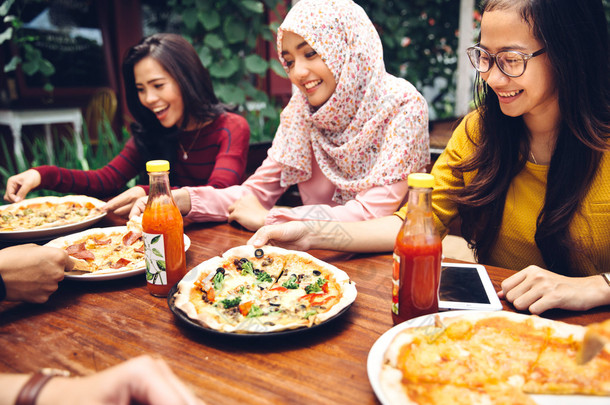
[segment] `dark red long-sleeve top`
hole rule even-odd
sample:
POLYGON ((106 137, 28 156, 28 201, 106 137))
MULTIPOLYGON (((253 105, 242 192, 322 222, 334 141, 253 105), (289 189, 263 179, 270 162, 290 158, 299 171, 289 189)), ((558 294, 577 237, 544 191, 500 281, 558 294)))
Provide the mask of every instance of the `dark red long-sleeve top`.
MULTIPOLYGON (((208 185, 218 188, 224 188, 241 182, 246 166, 250 132, 247 122, 241 115, 225 112, 213 122, 200 130, 186 131, 180 133, 178 138, 182 148, 178 147, 176 160, 171 169, 175 184, 173 186, 191 186, 208 185), (184 159, 182 147, 187 152, 188 158, 184 159)), ((34 167, 41 174, 41 184, 38 188, 52 190, 64 193, 83 194, 91 196, 108 196, 117 194, 127 183, 139 173, 145 170, 146 163, 137 150, 134 139, 130 138, 121 152, 109 164, 98 170, 83 170, 67 169, 49 165, 34 167)))

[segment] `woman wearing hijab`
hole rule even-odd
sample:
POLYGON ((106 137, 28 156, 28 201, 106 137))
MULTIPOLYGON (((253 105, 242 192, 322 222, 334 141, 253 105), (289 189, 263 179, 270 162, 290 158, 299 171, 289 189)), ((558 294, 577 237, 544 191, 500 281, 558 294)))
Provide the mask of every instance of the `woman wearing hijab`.
MULTIPOLYGON (((280 60, 296 90, 281 116, 280 125, 266 159, 255 173, 241 185, 219 190, 208 187, 186 187, 174 191, 174 197, 183 214, 194 221, 236 221, 248 229, 255 230, 266 224, 280 223, 292 220, 324 220, 357 221, 389 215, 398 208, 407 192, 407 177, 409 173, 423 170, 429 162, 428 116, 426 102, 411 84, 385 72, 381 41, 372 23, 362 8, 349 0, 300 0, 290 11, 278 31, 277 43, 280 60), (303 206, 292 208, 274 207, 275 202, 293 183, 298 186, 303 206)), ((129 214, 136 215, 143 211, 145 201, 140 199, 129 214)))

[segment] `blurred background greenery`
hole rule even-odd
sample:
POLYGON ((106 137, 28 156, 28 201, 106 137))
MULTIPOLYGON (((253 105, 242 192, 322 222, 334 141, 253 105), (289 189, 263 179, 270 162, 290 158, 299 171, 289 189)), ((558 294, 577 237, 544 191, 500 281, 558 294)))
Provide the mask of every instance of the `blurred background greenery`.
MULTIPOLYGON (((210 74, 220 100, 235 107, 249 122, 252 134, 251 143, 267 142, 272 139, 278 124, 280 111, 287 100, 275 98, 265 91, 264 83, 270 76, 286 78, 285 73, 272 50, 275 46, 275 32, 290 1, 282 0, 141 0, 143 35, 149 35, 155 32, 176 32, 190 40, 210 74)), ((425 95, 430 106, 431 120, 455 119, 455 100, 460 4, 458 0, 355 0, 368 14, 379 32, 384 48, 384 57, 387 71, 410 81, 425 95)), ((21 18, 26 6, 46 4, 58 0, 5 0, 0 5, 0 17, 4 21, 0 32, 0 44, 10 42, 21 49, 16 59, 5 60, 4 73, 10 73, 20 65, 26 75, 37 77, 49 93, 53 92, 55 69, 36 48, 36 38, 24 27, 21 18)), ((88 129, 84 129, 85 156, 91 169, 102 167, 118 154, 129 135, 125 128, 115 129, 108 120, 98 123, 96 142, 90 142, 88 129)), ((73 136, 67 136, 56 131, 54 135, 55 159, 62 167, 83 168, 76 156, 73 136)), ((25 138, 25 152, 31 167, 49 163, 42 138, 34 134, 25 138)), ((0 145, 4 162, 0 163, 0 191, 3 195, 6 179, 17 171, 5 138, 0 136, 0 145)), ((610 0, 603 0, 607 16, 610 21, 610 0)), ((480 14, 473 9, 472 24, 477 25, 480 14)))

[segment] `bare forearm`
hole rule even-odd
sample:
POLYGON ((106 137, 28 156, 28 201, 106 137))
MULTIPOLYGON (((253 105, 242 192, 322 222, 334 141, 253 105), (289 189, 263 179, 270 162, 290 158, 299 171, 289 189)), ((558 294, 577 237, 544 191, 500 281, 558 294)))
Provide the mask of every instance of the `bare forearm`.
POLYGON ((352 222, 305 222, 309 226, 313 226, 310 230, 311 240, 311 249, 323 249, 343 251, 368 253, 375 252, 388 252, 393 250, 396 236, 402 224, 402 220, 398 217, 394 215, 384 217, 366 221, 352 222))
POLYGON ((3 395, 0 395, 0 405, 12 405, 14 404, 21 389, 24 386, 30 375, 22 374, 2 374, 0 377, 0 391, 3 395))

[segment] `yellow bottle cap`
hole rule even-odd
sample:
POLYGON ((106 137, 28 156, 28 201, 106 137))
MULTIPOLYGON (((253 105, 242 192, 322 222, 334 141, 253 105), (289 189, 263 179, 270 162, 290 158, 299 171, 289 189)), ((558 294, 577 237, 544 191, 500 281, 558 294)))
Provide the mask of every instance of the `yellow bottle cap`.
POLYGON ((146 168, 147 172, 154 172, 169 171, 170 166, 168 161, 166 160, 151 160, 153 161, 148 161, 146 164, 146 168))
POLYGON ((434 184, 434 178, 432 174, 426 173, 411 173, 408 177, 408 183, 409 187, 426 188, 433 188, 434 184))

